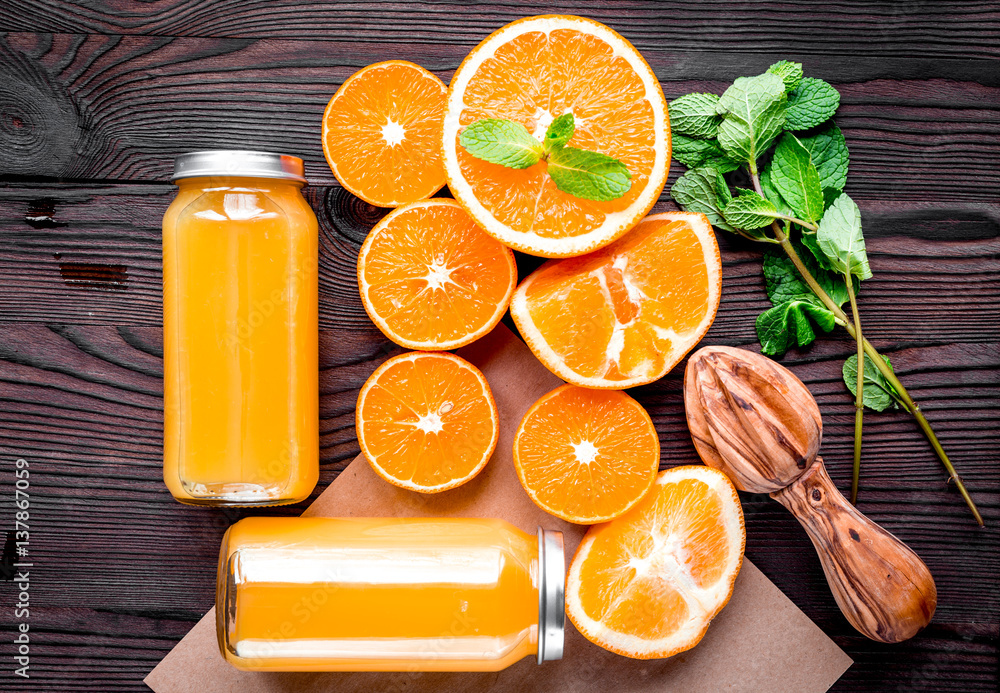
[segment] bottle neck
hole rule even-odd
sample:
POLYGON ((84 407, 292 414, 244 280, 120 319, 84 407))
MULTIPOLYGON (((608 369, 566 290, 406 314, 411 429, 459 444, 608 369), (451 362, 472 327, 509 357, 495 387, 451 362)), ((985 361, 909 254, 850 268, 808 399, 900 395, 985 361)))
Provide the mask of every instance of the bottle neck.
POLYGON ((538 540, 539 609, 537 663, 561 659, 563 655, 565 624, 565 559, 562 533, 558 531, 546 530, 539 527, 537 532, 538 540))

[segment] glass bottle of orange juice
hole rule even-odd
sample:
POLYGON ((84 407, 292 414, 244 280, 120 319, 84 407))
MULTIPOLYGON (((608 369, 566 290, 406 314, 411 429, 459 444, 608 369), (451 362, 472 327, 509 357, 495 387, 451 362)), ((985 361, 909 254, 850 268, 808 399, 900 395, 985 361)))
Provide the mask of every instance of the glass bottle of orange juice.
POLYGON ((218 642, 224 658, 239 669, 259 671, 497 671, 533 654, 539 663, 562 657, 564 617, 564 562, 562 533, 539 528, 536 538, 501 520, 481 519, 259 517, 240 520, 226 532, 220 552, 216 609, 218 642))
POLYGON ((318 480, 317 219, 300 192, 305 182, 301 158, 241 150, 186 153, 176 159, 174 178, 179 190, 163 219, 164 398, 164 480, 175 499, 188 504, 252 506, 294 503, 307 497, 318 480))

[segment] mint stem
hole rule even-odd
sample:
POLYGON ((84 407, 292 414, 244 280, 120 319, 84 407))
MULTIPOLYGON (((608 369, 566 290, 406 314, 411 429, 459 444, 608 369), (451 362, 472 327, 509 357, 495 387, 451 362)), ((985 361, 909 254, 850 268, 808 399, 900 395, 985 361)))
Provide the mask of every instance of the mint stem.
POLYGON ((779 215, 778 218, 795 223, 814 232, 818 231, 818 225, 790 216, 784 215, 779 215))
MULTIPOLYGON (((984 526, 984 522, 978 509, 923 413, 881 355, 870 343, 867 339, 862 338, 865 353, 869 355, 875 365, 901 398, 905 407, 914 417, 955 484, 980 527, 984 526)), ((775 221, 771 224, 777 240, 804 280, 813 292, 835 316, 853 338, 858 336, 854 325, 843 311, 821 287, 798 255, 789 238, 775 221)), ((756 192, 763 196, 759 178, 753 170, 751 176, 756 192)))
POLYGON ((865 360, 864 345, 858 308, 853 285, 853 279, 850 273, 845 273, 845 281, 852 311, 853 321, 856 328, 856 336, 858 355, 858 363, 856 372, 855 425, 854 450, 851 491, 851 503, 856 505, 859 481, 862 442, 864 375, 865 360))

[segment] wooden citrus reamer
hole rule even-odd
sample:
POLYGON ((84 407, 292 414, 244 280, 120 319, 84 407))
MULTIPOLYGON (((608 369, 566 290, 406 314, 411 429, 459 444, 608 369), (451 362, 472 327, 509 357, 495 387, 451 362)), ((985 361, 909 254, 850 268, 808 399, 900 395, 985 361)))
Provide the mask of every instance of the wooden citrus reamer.
POLYGON ((789 370, 762 355, 736 348, 712 346, 700 349, 689 360, 685 374, 684 392, 687 421, 697 450, 705 463, 726 473, 739 490, 769 494, 793 513, 808 534, 820 558, 828 582, 841 611, 856 629, 873 640, 890 643, 909 639, 930 622, 936 607, 936 587, 929 570, 913 550, 860 513, 835 487, 818 455, 823 426, 818 405, 805 385, 789 370))

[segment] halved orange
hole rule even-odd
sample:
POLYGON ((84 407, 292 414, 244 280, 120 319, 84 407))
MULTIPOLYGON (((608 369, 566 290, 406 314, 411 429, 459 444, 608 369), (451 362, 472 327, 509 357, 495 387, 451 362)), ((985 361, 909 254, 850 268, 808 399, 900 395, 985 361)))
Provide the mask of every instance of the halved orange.
POLYGON ((377 368, 361 389, 356 406, 357 437, 362 451, 376 473, 390 483, 414 491, 433 493, 454 488, 470 480, 483 469, 495 448, 499 432, 497 410, 487 380, 475 366, 454 354, 410 352, 391 358, 377 368))
POLYGON ((514 249, 550 258, 580 255, 607 244, 633 227, 652 207, 663 189, 670 163, 670 136, 666 102, 657 78, 642 56, 627 40, 603 24, 585 18, 563 15, 548 15, 520 19, 491 34, 466 57, 451 80, 444 123, 444 163, 451 192, 486 231, 514 249), (631 175, 631 189, 621 198, 601 202, 577 198, 556 188, 543 162, 518 171, 472 157, 459 143, 460 132, 472 122, 485 118, 515 120, 541 141, 551 120, 568 112, 573 113, 576 129, 568 146, 599 152, 623 161, 631 175))
POLYGON ((638 659, 669 657, 694 647, 729 599, 742 562, 745 543, 743 515, 735 488, 722 472, 701 465, 676 467, 661 473, 652 491, 632 510, 616 520, 589 528, 569 568, 566 589, 566 613, 584 637, 612 652, 638 659))
POLYGON ((480 229, 460 205, 449 199, 434 199, 404 206, 387 215, 369 233, 358 255, 358 283, 364 307, 373 321, 388 338, 407 348, 423 350, 446 350, 467 344, 491 331, 506 311, 517 280, 516 264, 512 251, 480 229))
POLYGON ((562 379, 584 387, 621 389, 649 383, 665 375, 704 336, 715 318, 721 295, 721 258, 709 220, 703 214, 674 212, 648 216, 633 230, 609 246, 582 257, 547 262, 521 282, 511 302, 511 314, 526 343, 543 364, 562 379))
POLYGON ((441 153, 441 128, 447 88, 441 80, 425 69, 409 61, 393 60, 367 66, 347 79, 328 103, 322 121, 322 138, 324 154, 335 176, 344 188, 370 204, 381 207, 393 207, 431 197, 446 183, 441 153))
POLYGON ((571 385, 563 385, 541 397, 526 413, 515 435, 513 457, 518 477, 529 496, 542 509, 569 522, 589 524, 607 521, 621 515, 637 504, 653 485, 658 467, 660 452, 658 436, 650 416, 638 402, 623 392, 590 390, 571 385))

